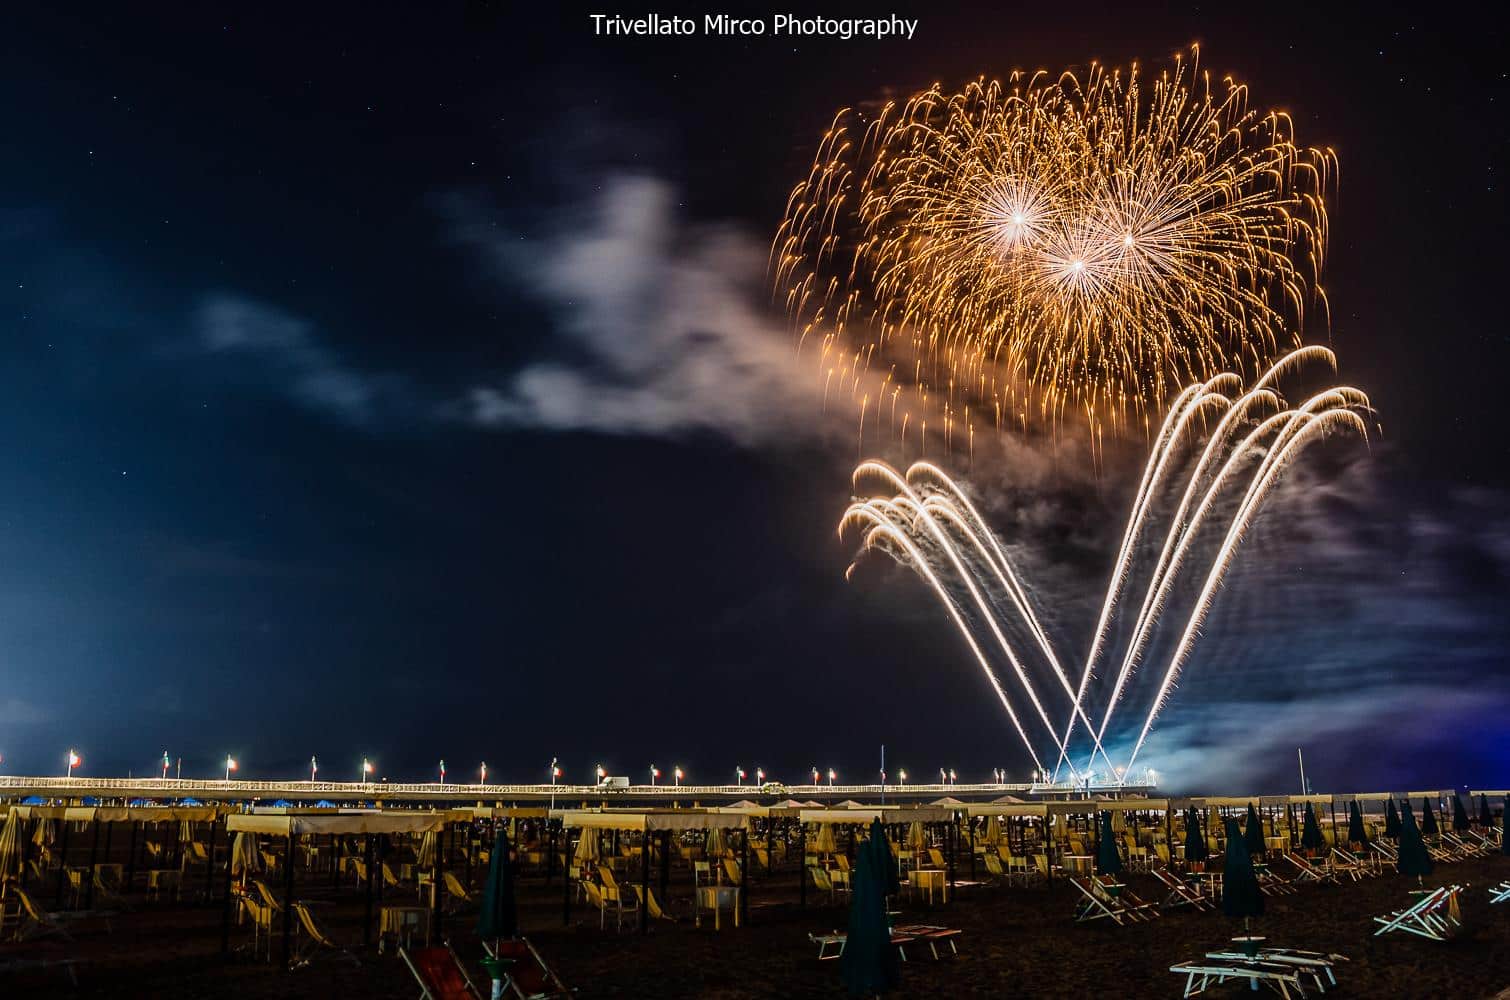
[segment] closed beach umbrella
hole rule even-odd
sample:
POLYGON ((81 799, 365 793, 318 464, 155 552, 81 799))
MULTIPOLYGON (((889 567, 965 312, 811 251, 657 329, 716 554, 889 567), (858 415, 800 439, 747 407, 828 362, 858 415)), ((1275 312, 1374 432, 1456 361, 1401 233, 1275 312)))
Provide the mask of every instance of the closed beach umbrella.
POLYGON ((1395 839, 1400 836, 1401 828, 1401 821, 1393 799, 1387 800, 1385 826, 1385 837, 1395 839))
POLYGON ((1348 838, 1351 843, 1367 844, 1368 840, 1359 803, 1355 799, 1350 806, 1350 813, 1348 838))
POLYGON ((580 865, 587 865, 597 862, 600 858, 601 854, 598 834, 596 830, 584 830, 578 842, 574 855, 575 861, 580 865))
POLYGON ((900 962, 896 948, 891 945, 891 931, 887 920, 884 872, 877 872, 877 855, 871 849, 859 852, 853 879, 847 936, 842 957, 842 978, 850 994, 856 996, 871 996, 888 992, 896 988, 900 981, 900 962))
POLYGON ((1464 804, 1458 794, 1454 793, 1453 798, 1453 829, 1460 832, 1468 830, 1471 823, 1464 804))
POLYGON ((1198 813, 1194 807, 1187 808, 1185 821, 1186 825, 1186 835, 1185 839, 1186 851, 1185 856, 1187 861, 1194 862, 1203 861, 1208 858, 1209 852, 1205 839, 1202 835, 1198 813))
POLYGON ((995 846, 999 844, 1001 840, 1001 833, 999 819, 995 815, 988 818, 984 833, 983 841, 986 845, 995 846))
POLYGON ((1307 800, 1305 807, 1304 823, 1302 834, 1302 846, 1311 850, 1323 848, 1325 843, 1312 803, 1307 800))
POLYGON ((262 867, 261 856, 257 849, 255 836, 245 831, 239 831, 236 835, 232 847, 232 875, 261 872, 262 867))
POLYGON ((1403 875, 1414 875, 1419 878, 1432 872, 1432 863, 1408 802, 1402 814, 1397 866, 1398 872, 1403 875))
POLYGON ((1254 805, 1251 801, 1247 806, 1246 827, 1244 834, 1244 842, 1250 857, 1261 857, 1265 852, 1265 842, 1262 822, 1254 805))
POLYGON ((4 825, 0 830, 0 885, 7 878, 20 872, 20 821, 17 813, 13 811, 8 815, 4 825))
POLYGON ((927 843, 923 822, 914 820, 909 826, 906 843, 908 847, 916 852, 920 852, 925 848, 927 843))
POLYGON ((1123 866, 1112 826, 1112 816, 1110 812, 1102 811, 1100 815, 1100 835, 1097 851, 1096 866, 1099 874, 1110 875, 1120 874, 1123 866))
POLYGON ((879 820, 873 820, 869 838, 864 848, 871 853, 877 872, 881 873, 881 886, 885 895, 895 895, 900 889, 896 860, 892 853, 883 828, 879 820))
POLYGON ((1484 827, 1488 827, 1492 826, 1493 818, 1487 799, 1487 795, 1481 794, 1480 799, 1479 820, 1479 824, 1484 827))
POLYGON ((430 868, 435 864, 437 834, 432 831, 423 834, 417 856, 417 865, 421 868, 430 868))
POLYGON ((832 824, 826 823, 820 823, 814 841, 814 850, 820 854, 831 854, 835 852, 836 845, 832 824))
MULTIPOLYGON (((727 850, 726 841, 723 832, 720 828, 714 828, 708 832, 705 844, 705 853, 710 858, 718 858, 723 856, 727 850)), ((833 851, 831 836, 828 848, 817 847, 821 851, 833 851)))
POLYGON ((1437 821, 1429 800, 1423 798, 1423 807, 1420 831, 1423 836, 1436 836, 1439 832, 1437 821))
POLYGON ((1230 917, 1241 917, 1245 919, 1264 914, 1264 898, 1257 881, 1250 854, 1236 820, 1228 820, 1226 846, 1223 871, 1222 900, 1223 912, 1230 917))
POLYGON ((518 934, 513 865, 510 857, 509 840, 504 828, 500 823, 490 859, 489 868, 483 890, 478 929, 479 936, 485 939, 513 938, 518 934))

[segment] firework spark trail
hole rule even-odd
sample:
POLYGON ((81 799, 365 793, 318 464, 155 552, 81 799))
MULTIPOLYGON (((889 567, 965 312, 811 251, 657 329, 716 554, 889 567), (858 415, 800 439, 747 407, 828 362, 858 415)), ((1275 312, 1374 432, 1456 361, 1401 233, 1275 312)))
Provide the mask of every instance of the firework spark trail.
POLYGON ((1170 390, 1242 363, 1255 372, 1298 342, 1310 304, 1327 305, 1319 280, 1329 228, 1324 198, 1336 166, 1332 152, 1298 146, 1288 115, 1249 108, 1247 88, 1229 79, 1214 83, 1193 55, 1153 74, 1094 66, 1084 75, 1014 74, 1004 83, 979 79, 953 94, 934 88, 872 114, 845 108, 821 139, 809 176, 793 190, 769 255, 775 293, 791 313, 801 344, 815 337, 819 367, 851 383, 873 364, 904 389, 903 422, 919 423, 931 398, 946 439, 955 425, 967 434, 981 412, 999 426, 1086 408, 1095 421, 1161 409, 1170 390))
POLYGON ((1067 766, 1073 778, 1093 767, 1098 752, 1114 775, 1128 774, 1194 645, 1196 637, 1240 541, 1282 472, 1308 444, 1332 431, 1356 431, 1366 440, 1367 395, 1350 387, 1334 387, 1313 394, 1296 407, 1288 407, 1275 385, 1282 375, 1320 359, 1335 371, 1335 359, 1327 349, 1307 346, 1280 359, 1245 391, 1236 376, 1223 374, 1184 390, 1163 425, 1145 467, 1078 689, 1071 686, 1023 586, 998 541, 960 487, 935 465, 919 461, 904 476, 879 461, 862 462, 854 478, 880 477, 899 493, 893 498, 856 499, 840 524, 868 522, 862 551, 893 542, 892 556, 918 570, 938 594, 995 688, 1036 763, 1040 761, 1010 705, 945 578, 962 587, 1017 674, 1025 694, 1047 726, 1048 720, 1032 682, 1006 637, 998 613, 982 592, 1005 595, 1008 614, 1030 633, 1071 702, 1063 737, 1049 730, 1059 756, 1054 773, 1067 766), (1208 523, 1226 497, 1241 494, 1224 528, 1199 594, 1186 619, 1126 766, 1115 767, 1103 746, 1114 711, 1164 615, 1170 595, 1208 523), (1137 541, 1153 528, 1166 479, 1198 417, 1214 407, 1222 413, 1184 480, 1098 728, 1088 718, 1085 694, 1092 672, 1106 647, 1117 598, 1135 567, 1137 541), (1076 719, 1084 722, 1093 744, 1087 766, 1078 770, 1069 756, 1070 739, 1076 719), (966 559, 953 541, 950 528, 977 552, 979 564, 966 559), (1278 412, 1259 420, 1255 412, 1271 407, 1278 412))

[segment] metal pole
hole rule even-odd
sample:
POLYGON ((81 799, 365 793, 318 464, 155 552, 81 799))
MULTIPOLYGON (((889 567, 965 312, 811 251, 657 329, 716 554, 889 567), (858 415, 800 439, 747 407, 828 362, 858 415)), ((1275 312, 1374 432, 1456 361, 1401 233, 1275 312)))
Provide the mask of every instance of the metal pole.
MULTIPOLYGON (((564 852, 563 863, 563 927, 570 926, 571 896, 571 864, 571 831, 562 827, 564 852)), ((587 835, 585 828, 578 837, 587 835)))
POLYGON ((1304 771, 1303 754, 1301 748, 1297 747, 1297 756, 1299 764, 1300 779, 1301 785, 1301 794, 1305 795, 1309 793, 1304 771))
POLYGON ((968 825, 969 839, 969 868, 971 881, 975 881, 977 876, 976 869, 975 835, 974 824, 974 820, 967 812, 966 819, 968 825))
POLYGON ((950 888, 955 880, 955 843, 957 835, 958 811, 951 812, 952 818, 946 830, 945 844, 947 852, 947 865, 945 895, 947 901, 950 888))
POLYGON ((290 832, 286 837, 286 845, 282 939, 282 964, 285 969, 289 966, 291 955, 292 924, 294 901, 294 875, 296 836, 290 832))
POLYGON ((742 832, 741 843, 741 858, 739 903, 742 922, 747 924, 749 917, 749 826, 747 825, 742 832))
MULTIPOLYGON (((642 935, 648 932, 648 903, 651 843, 647 819, 642 836, 642 853, 641 880, 642 890, 646 896, 646 905, 642 905, 639 910, 639 930, 642 935)), ((695 907, 698 900, 694 900, 695 907)))
MULTIPOLYGON (((229 937, 234 899, 232 889, 232 878, 233 852, 228 849, 225 865, 224 878, 224 893, 222 911, 221 946, 221 955, 229 954, 229 937)), ((213 868, 213 852, 211 856, 213 868)))
POLYGON ((207 853, 205 884, 205 896, 207 901, 213 899, 213 869, 217 842, 218 820, 212 818, 210 825, 209 843, 207 853))
POLYGON ((97 812, 92 824, 92 839, 88 867, 88 871, 84 874, 85 909, 92 909, 94 890, 94 874, 97 862, 99 843, 100 823, 97 812))
POLYGON ((124 890, 130 892, 134 886, 137 858, 137 837, 140 821, 131 821, 130 826, 130 831, 127 870, 124 890))
POLYGON ((798 835, 799 879, 799 905, 804 909, 806 904, 806 883, 808 877, 806 873, 805 830, 805 824, 801 822, 800 812, 797 819, 798 835))
POLYGON ((380 873, 375 873, 373 862, 373 849, 372 836, 369 832, 364 837, 363 851, 366 875, 364 920, 363 927, 363 947, 369 946, 371 942, 372 919, 373 909, 373 883, 375 879, 380 881, 380 873))
POLYGON ((56 886, 56 904, 61 908, 64 895, 64 888, 66 881, 67 851, 70 827, 66 819, 61 821, 63 829, 59 854, 59 866, 56 886))
POLYGON ((660 899, 663 903, 668 899, 670 866, 672 853, 671 846, 671 830, 662 830, 661 835, 661 857, 659 888, 661 893, 660 899))

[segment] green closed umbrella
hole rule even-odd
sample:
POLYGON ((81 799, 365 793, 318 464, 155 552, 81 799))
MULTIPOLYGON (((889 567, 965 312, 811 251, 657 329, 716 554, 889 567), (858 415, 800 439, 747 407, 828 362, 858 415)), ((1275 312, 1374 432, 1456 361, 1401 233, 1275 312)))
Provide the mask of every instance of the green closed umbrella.
POLYGON ((1240 917, 1244 919, 1244 930, 1246 936, 1249 918, 1264 914, 1264 898, 1258 884, 1253 864, 1242 833, 1235 819, 1227 821, 1227 837, 1223 871, 1222 900, 1223 912, 1230 917, 1240 917))
POLYGON ((1437 821, 1429 800, 1423 798, 1422 820, 1420 826, 1420 831, 1423 836, 1436 836, 1439 832, 1437 821))
POLYGON ((1305 814, 1301 842, 1303 847, 1312 850, 1320 849, 1325 846, 1325 841, 1319 826, 1312 803, 1308 800, 1305 804, 1305 814))
POLYGON ((1453 794, 1453 829, 1460 832, 1470 829, 1471 822, 1463 802, 1457 793, 1453 794))
POLYGON ((1395 839, 1400 836, 1401 828, 1401 821, 1393 799, 1387 800, 1385 826, 1385 836, 1390 839, 1395 839))
POLYGON ((891 932, 886 913, 885 872, 877 870, 879 852, 872 848, 859 852, 853 877, 847 936, 842 957, 842 978, 851 996, 870 996, 892 991, 900 984, 900 960, 896 949, 891 943, 891 932))
POLYGON ((1099 874, 1108 875, 1118 875, 1122 870, 1123 866, 1112 825, 1112 817, 1110 812, 1102 811, 1100 815, 1100 835, 1098 839, 1096 866, 1099 874))
POLYGON ((1479 820, 1479 824, 1486 828, 1492 826, 1493 822, 1493 816, 1488 803, 1486 794, 1481 794, 1480 799, 1479 820))
POLYGON ((1190 862, 1197 862, 1206 860, 1209 856, 1209 852, 1201 830, 1199 818, 1196 809, 1192 806, 1187 809, 1185 821, 1186 826, 1185 851, 1186 860, 1190 862))
POLYGON ((500 823, 490 859, 482 896, 478 932, 483 940, 517 937, 518 928, 513 865, 510 855, 509 841, 505 827, 500 823))
POLYGON ((872 824, 865 849, 871 853, 876 866, 876 871, 880 873, 883 894, 887 896, 894 895, 900 891, 896 860, 892 853, 880 820, 876 818, 872 824))
POLYGON ((1501 830, 1502 854, 1506 855, 1510 855, 1510 800, 1507 801, 1501 813, 1501 830))
POLYGON ((1350 811, 1348 835, 1349 842, 1363 844, 1368 844, 1367 832, 1364 825, 1361 808, 1355 799, 1350 805, 1350 811))
POLYGON ((1398 853, 1397 870, 1402 875, 1415 875, 1419 878, 1432 872, 1432 862, 1428 853, 1412 812, 1407 801, 1402 813, 1401 830, 1398 853))
POLYGON ((1246 828, 1244 835, 1245 845, 1250 857, 1262 857, 1266 849, 1263 826, 1261 820, 1254 804, 1250 802, 1247 807, 1246 828))

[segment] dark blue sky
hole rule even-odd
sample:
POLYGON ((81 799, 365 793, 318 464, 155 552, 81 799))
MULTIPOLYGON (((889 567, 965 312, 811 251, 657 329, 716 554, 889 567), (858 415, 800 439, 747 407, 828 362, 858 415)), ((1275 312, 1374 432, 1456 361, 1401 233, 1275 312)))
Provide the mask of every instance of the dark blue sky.
MULTIPOLYGON (((1027 771, 1001 714, 927 595, 900 571, 842 581, 853 550, 832 532, 847 499, 853 435, 823 426, 812 387, 794 382, 762 292, 764 246, 835 107, 1014 67, 1161 58, 1198 39, 1209 68, 1248 80, 1257 102, 1289 109, 1304 142, 1336 147, 1342 166, 1326 280, 1334 312, 1329 335, 1347 380, 1369 390, 1385 432, 1363 458, 1343 456, 1293 484, 1289 512, 1258 531, 1169 716, 1162 753, 1183 782, 1285 782, 1299 741, 1319 783, 1499 781, 1507 764, 1505 626, 1510 550, 1503 403, 1506 84, 1500 23, 1464 9, 1340 18, 1191 8, 1154 17, 1122 8, 974 13, 926 10, 913 42, 594 40, 584 11, 517 13, 485 4, 435 13, 367 5, 309 15, 210 5, 169 13, 8 11, 0 44, 0 749, 10 773, 50 772, 76 744, 94 773, 148 770, 165 747, 198 774, 232 751, 253 775, 297 774, 312 753, 338 775, 369 754, 394 778, 427 776, 441 755, 458 775, 485 758, 497 777, 535 778, 555 754, 578 776, 600 761, 625 774, 675 762, 710 780, 742 764, 793 777, 812 763, 868 776, 881 741, 901 767, 1027 771), (1261 704, 1262 736, 1229 731, 1261 704)), ((1101 482, 1069 470, 1026 484, 1002 470, 980 478, 987 502, 1033 551, 1068 633, 1104 570, 1130 487, 1116 471, 1139 458, 1134 443, 1101 482)))

